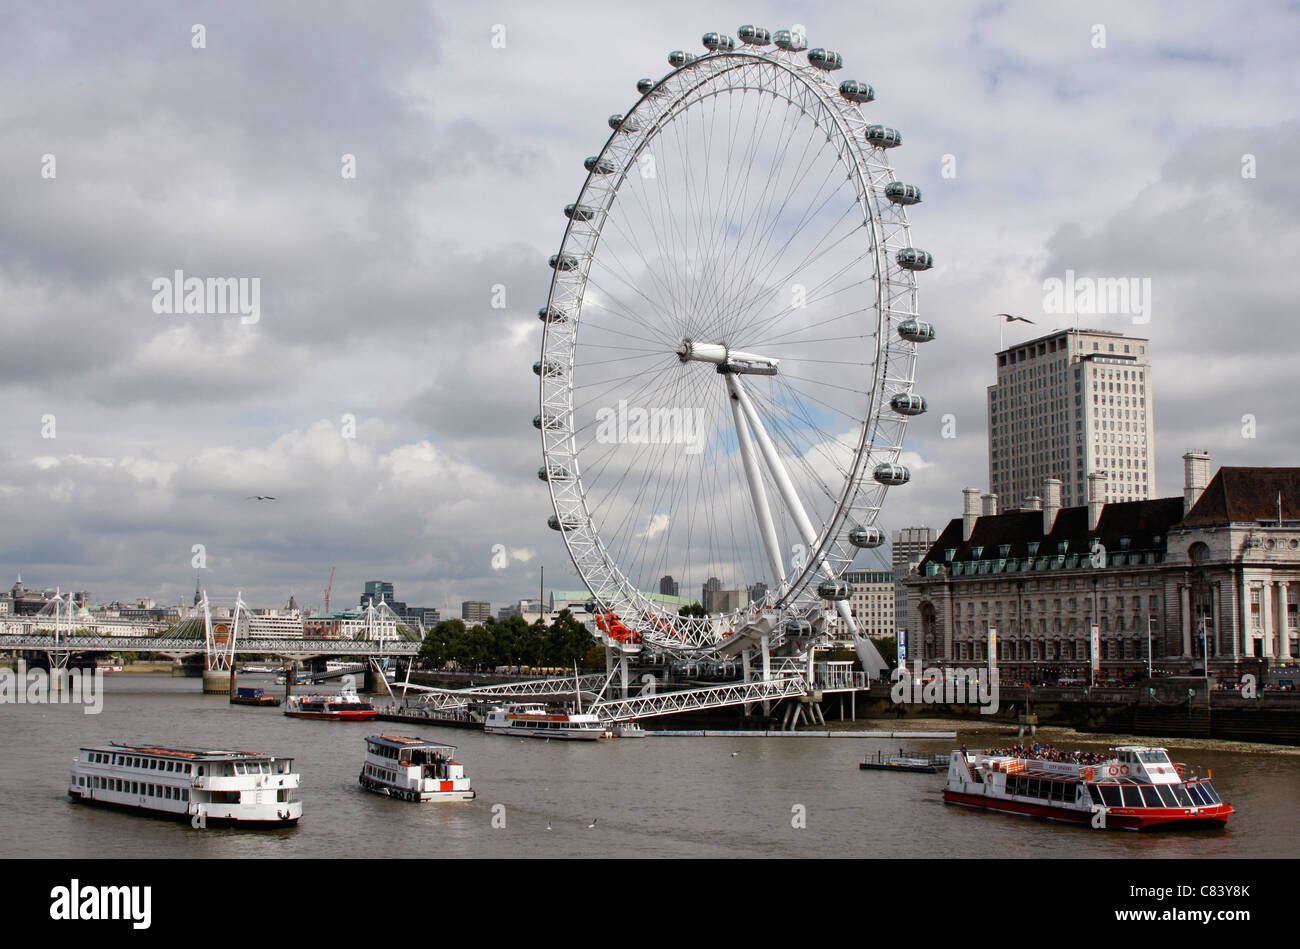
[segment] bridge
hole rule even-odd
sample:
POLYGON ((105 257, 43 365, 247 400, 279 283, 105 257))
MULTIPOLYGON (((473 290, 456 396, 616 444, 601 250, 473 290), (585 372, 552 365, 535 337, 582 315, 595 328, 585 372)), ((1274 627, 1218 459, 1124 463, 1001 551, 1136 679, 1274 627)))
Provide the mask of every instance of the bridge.
MULTIPOLYGON (((53 633, 0 633, 0 651, 26 650, 30 651, 88 653, 152 652, 176 658, 207 653, 205 640, 190 637, 158 636, 107 636, 67 635, 56 637, 53 633)), ((303 659, 323 656, 406 657, 417 655, 421 646, 419 642, 400 640, 303 639, 288 637, 265 637, 254 639, 242 639, 228 652, 237 655, 275 655, 290 659, 303 659)))

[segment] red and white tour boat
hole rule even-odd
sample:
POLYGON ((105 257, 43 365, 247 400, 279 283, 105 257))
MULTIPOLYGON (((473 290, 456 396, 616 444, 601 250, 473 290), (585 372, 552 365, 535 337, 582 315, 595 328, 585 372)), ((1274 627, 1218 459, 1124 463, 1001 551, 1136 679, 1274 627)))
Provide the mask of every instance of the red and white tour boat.
POLYGON ((336 695, 318 695, 292 696, 288 698, 284 706, 284 714, 291 717, 345 721, 373 719, 379 714, 370 701, 360 698, 354 689, 345 687, 336 695))
POLYGON ((484 722, 484 731, 489 734, 502 734, 523 737, 569 740, 598 740, 612 736, 612 732, 596 715, 571 712, 564 708, 550 708, 541 704, 512 704, 491 709, 484 722))
POLYGON ((1088 764, 1070 760, 1050 760, 1022 754, 968 754, 958 751, 952 754, 943 798, 946 803, 1030 817, 1088 825, 1100 829, 1146 830, 1187 829, 1224 826, 1234 809, 1220 798, 1207 777, 1189 776, 1185 766, 1173 763, 1163 747, 1122 746, 1111 749, 1114 757, 1088 764))

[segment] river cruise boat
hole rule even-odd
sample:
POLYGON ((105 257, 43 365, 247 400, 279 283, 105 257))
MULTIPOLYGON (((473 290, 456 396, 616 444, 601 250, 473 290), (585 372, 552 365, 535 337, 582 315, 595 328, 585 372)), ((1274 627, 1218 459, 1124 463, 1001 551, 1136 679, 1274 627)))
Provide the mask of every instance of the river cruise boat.
POLYGON ((474 800, 475 795, 462 765, 454 760, 455 746, 410 737, 387 735, 366 738, 367 752, 358 783, 368 791, 401 800, 417 802, 474 800))
POLYGON ((291 717, 316 719, 348 721, 374 719, 378 713, 370 701, 360 698, 354 689, 344 688, 336 695, 315 695, 291 696, 285 701, 284 714, 291 717))
POLYGON ((301 777, 292 770, 292 759, 242 751, 173 749, 147 745, 112 745, 82 747, 72 767, 69 795, 74 802, 101 805, 152 816, 189 820, 194 827, 223 826, 284 827, 296 825, 302 814, 302 804, 296 797, 301 777))
POLYGON ((952 753, 943 800, 947 803, 1030 817, 1088 825, 1098 829, 1153 830, 1215 828, 1224 826, 1234 809, 1221 799, 1208 778, 1192 776, 1186 766, 1172 762, 1163 747, 1122 746, 1111 749, 1112 756, 1087 764, 1071 760, 1048 760, 1027 755, 952 753))
POLYGON ((500 734, 524 737, 569 740, 599 740, 612 734, 596 715, 570 712, 566 709, 550 707, 539 704, 512 704, 490 709, 484 723, 484 732, 491 734, 500 734))

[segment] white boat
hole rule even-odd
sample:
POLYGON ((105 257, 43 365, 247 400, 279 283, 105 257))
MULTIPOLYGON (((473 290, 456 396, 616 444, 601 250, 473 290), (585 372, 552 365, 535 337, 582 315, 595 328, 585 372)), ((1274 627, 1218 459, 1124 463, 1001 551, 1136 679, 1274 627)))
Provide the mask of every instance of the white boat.
POLYGON ((465 801, 475 799, 475 794, 461 764, 453 760, 455 746, 404 736, 385 735, 366 738, 367 752, 359 782, 365 790, 402 800, 423 802, 436 801, 465 801))
POLYGON ((646 731, 640 724, 634 721, 617 722, 613 727, 613 736, 619 738, 642 738, 646 737, 646 731))
POLYGON ((294 826, 302 815, 302 804, 296 797, 301 777, 292 770, 292 759, 242 751, 170 749, 151 745, 84 746, 73 765, 68 793, 74 802, 104 805, 150 815, 190 820, 195 827, 222 825, 273 827, 294 826))
POLYGON ((484 724, 484 732, 491 734, 499 734, 538 738, 570 740, 598 740, 612 735, 595 714, 573 713, 563 708, 550 708, 541 704, 512 704, 490 709, 484 724))
POLYGON ((379 714, 370 701, 362 698, 351 688, 345 687, 336 695, 298 695, 290 696, 284 706, 284 714, 290 717, 346 721, 372 719, 379 714))

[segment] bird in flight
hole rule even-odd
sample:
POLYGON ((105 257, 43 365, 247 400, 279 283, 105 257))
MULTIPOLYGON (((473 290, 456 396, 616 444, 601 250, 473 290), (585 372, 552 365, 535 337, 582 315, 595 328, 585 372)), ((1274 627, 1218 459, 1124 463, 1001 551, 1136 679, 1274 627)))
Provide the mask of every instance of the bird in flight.
POLYGON ((276 500, 276 498, 272 496, 249 496, 245 499, 254 499, 259 501, 266 500, 276 500))
POLYGON ((1006 322, 1019 321, 1034 324, 1035 321, 1026 318, 1005 313, 1000 313, 996 316, 1004 317, 1006 322))

